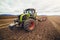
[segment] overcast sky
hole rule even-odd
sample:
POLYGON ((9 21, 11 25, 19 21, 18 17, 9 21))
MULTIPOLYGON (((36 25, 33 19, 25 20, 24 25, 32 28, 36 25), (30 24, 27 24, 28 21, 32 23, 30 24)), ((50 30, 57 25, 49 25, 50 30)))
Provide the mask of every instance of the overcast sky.
POLYGON ((60 0, 0 0, 0 14, 12 14, 16 15, 17 14, 21 14, 22 13, 24 9, 29 8, 35 8, 39 16, 40 15, 60 15, 60 0))

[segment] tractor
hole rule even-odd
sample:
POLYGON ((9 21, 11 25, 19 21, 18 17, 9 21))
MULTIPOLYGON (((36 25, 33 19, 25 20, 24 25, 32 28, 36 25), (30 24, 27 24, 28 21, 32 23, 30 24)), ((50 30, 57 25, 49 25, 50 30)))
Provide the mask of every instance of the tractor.
MULTIPOLYGON (((27 31, 31 31, 35 29, 36 22, 36 18, 37 14, 35 9, 31 8, 27 9, 25 9, 23 13, 24 14, 19 15, 17 19, 16 20, 15 19, 13 23, 9 25, 9 27, 12 31, 14 28, 14 27, 18 28, 22 28, 27 31)), ((38 21, 40 21, 39 19, 38 21)))

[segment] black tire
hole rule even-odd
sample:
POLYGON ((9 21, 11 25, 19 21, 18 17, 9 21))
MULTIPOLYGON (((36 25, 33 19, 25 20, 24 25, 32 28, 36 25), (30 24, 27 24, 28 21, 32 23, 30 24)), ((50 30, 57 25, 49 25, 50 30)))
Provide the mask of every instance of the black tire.
POLYGON ((33 19, 29 19, 25 21, 24 24, 24 28, 26 31, 30 31, 34 30, 35 26, 35 20, 33 19))

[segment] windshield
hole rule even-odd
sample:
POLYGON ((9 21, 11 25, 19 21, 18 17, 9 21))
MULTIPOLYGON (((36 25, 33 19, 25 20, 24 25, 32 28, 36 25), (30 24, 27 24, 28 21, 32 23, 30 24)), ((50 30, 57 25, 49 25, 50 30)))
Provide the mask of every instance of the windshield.
POLYGON ((23 13, 27 14, 28 13, 33 14, 34 12, 34 10, 28 10, 23 13))

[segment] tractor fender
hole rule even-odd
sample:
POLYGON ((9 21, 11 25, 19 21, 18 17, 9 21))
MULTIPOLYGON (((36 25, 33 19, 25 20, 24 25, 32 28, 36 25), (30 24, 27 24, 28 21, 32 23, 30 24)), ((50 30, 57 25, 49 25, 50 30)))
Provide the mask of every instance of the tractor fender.
POLYGON ((20 18, 20 22, 24 21, 23 20, 23 18, 22 20, 23 16, 25 16, 26 15, 28 19, 30 16, 30 14, 21 14, 20 18))
POLYGON ((35 19, 37 15, 37 14, 36 12, 34 15, 35 19))

